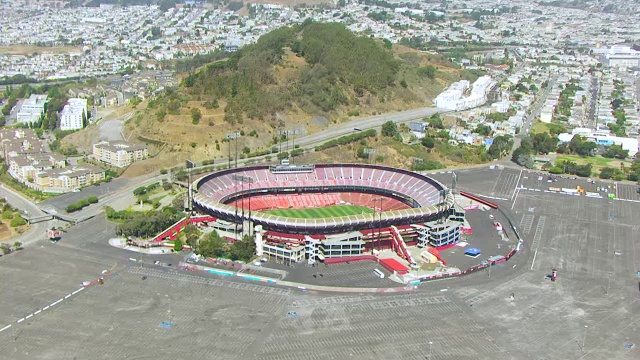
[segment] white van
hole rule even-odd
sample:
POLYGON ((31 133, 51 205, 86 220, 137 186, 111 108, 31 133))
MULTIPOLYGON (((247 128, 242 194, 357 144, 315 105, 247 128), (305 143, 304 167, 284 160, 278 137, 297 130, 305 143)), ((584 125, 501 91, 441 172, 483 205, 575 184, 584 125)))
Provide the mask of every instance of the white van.
POLYGON ((385 276, 383 272, 378 269, 374 269, 374 273, 381 279, 384 279, 385 276))

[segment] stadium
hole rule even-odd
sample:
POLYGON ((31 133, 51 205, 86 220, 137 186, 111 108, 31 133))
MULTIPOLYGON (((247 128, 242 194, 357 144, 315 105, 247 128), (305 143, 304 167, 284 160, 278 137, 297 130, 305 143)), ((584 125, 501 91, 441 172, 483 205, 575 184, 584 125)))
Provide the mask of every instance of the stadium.
POLYGON ((198 210, 245 229, 257 228, 256 241, 258 254, 264 253, 297 262, 308 259, 356 256, 382 249, 393 249, 410 263, 415 263, 405 247, 412 245, 444 246, 458 240, 460 224, 464 215, 454 210, 453 195, 439 182, 426 176, 406 170, 374 165, 338 164, 288 165, 264 165, 222 170, 200 178, 194 184, 193 203, 198 210))

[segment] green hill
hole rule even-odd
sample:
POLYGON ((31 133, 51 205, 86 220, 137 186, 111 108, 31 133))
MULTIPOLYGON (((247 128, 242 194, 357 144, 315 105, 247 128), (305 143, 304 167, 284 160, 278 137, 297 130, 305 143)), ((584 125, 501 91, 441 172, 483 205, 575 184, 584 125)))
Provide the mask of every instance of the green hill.
MULTIPOLYGON (((235 149, 225 139, 227 134, 238 130, 241 137, 237 149, 243 158, 257 153, 274 152, 287 137, 278 133, 284 129, 297 129, 298 134, 312 134, 349 119, 427 106, 444 87, 463 78, 474 81, 478 74, 457 68, 441 55, 426 53, 367 36, 356 35, 339 23, 321 24, 309 21, 300 25, 280 28, 262 36, 257 42, 231 54, 221 52, 180 61, 175 69, 197 69, 181 73, 181 86, 169 88, 160 95, 133 107, 137 111, 125 124, 126 137, 155 144, 158 156, 129 168, 127 173, 138 174, 163 168, 187 158, 197 161, 228 158, 235 149)), ((419 156, 410 148, 385 146, 389 153, 379 155, 397 164, 411 161, 406 158, 419 156)), ((353 161, 354 152, 340 148, 335 151, 314 152, 318 156, 331 153, 331 161, 353 161)), ((429 157, 444 164, 450 164, 449 158, 438 158, 435 150, 429 157)), ((303 159, 311 163, 328 159, 303 159)), ((383 140, 377 138, 370 141, 377 143, 383 140)))
POLYGON ((261 37, 257 42, 233 54, 229 59, 210 64, 185 78, 183 84, 191 96, 213 104, 222 99, 226 100, 225 120, 232 123, 244 118, 263 119, 295 107, 306 113, 329 113, 345 106, 359 106, 363 101, 370 106, 375 102, 404 101, 416 101, 419 97, 409 89, 409 79, 405 79, 407 71, 412 71, 440 89, 441 85, 435 80, 436 67, 425 67, 422 72, 419 65, 406 63, 395 57, 390 44, 363 36, 357 36, 340 24, 323 24, 306 22, 300 26, 286 27, 275 30, 261 37))

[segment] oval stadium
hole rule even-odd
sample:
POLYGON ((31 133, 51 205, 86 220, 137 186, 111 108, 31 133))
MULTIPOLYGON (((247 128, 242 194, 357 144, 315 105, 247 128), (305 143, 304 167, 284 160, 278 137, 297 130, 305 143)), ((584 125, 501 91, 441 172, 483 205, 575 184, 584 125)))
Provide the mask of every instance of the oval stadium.
POLYGON ((199 179, 196 183, 197 192, 193 196, 194 203, 203 211, 224 220, 235 222, 247 220, 268 230, 304 235, 336 233, 394 225, 399 226, 436 220, 444 215, 448 215, 453 205, 453 198, 442 184, 431 178, 410 171, 375 165, 320 164, 306 165, 253 166, 219 171, 199 179), (378 214, 372 216, 373 211, 363 211, 359 213, 341 216, 303 218, 275 214, 268 211, 273 209, 317 208, 328 207, 334 205, 353 205, 374 210, 378 214))

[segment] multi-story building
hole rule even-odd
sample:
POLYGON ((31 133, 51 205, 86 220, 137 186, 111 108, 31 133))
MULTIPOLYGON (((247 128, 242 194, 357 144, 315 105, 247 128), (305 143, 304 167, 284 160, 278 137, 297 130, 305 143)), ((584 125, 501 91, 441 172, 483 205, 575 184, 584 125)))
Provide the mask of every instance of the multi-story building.
POLYGON ((60 113, 60 129, 64 131, 72 130, 76 130, 84 128, 86 124, 87 114, 87 100, 79 98, 70 98, 68 102, 60 113))
POLYGON ((28 186, 34 183, 37 174, 43 171, 60 168, 64 168, 66 164, 65 159, 61 155, 50 153, 34 153, 32 154, 26 154, 19 156, 10 157, 8 160, 8 171, 14 178, 28 186))
POLYGON ((40 95, 32 94, 29 98, 24 101, 21 108, 17 114, 17 122, 26 123, 31 123, 38 122, 44 114, 45 106, 48 101, 47 95, 40 95))
POLYGON ((482 76, 475 81, 470 88, 470 81, 464 80, 454 83, 446 90, 437 96, 434 101, 437 107, 452 110, 459 111, 476 107, 484 104, 487 100, 487 93, 492 89, 496 82, 489 76, 482 76))
POLYGON ((7 162, 9 158, 19 155, 44 152, 45 148, 40 139, 38 138, 33 130, 23 128, 9 129, 5 128, 0 130, 0 154, 7 162))
POLYGON ((93 156, 96 160, 101 161, 116 167, 124 167, 129 165, 134 162, 143 160, 148 157, 148 151, 146 146, 123 142, 113 142, 103 141, 93 145, 93 156))
POLYGON ((1 153, 8 167, 8 173, 14 178, 28 187, 44 192, 58 193, 67 192, 105 179, 105 171, 95 166, 80 166, 68 167, 65 158, 61 155, 48 152, 40 139, 38 139, 34 131, 30 129, 0 129, 0 147, 1 153))
POLYGON ((73 167, 48 169, 37 173, 35 176, 35 186, 42 191, 49 192, 68 192, 90 184, 99 182, 105 179, 105 171, 95 166, 75 166, 73 167))

